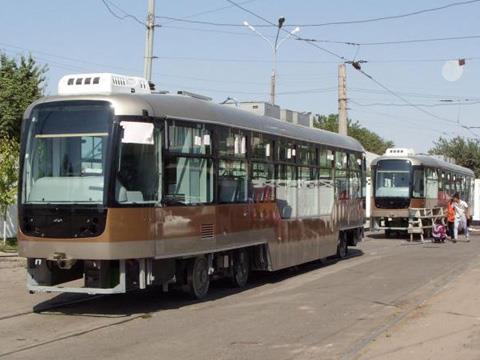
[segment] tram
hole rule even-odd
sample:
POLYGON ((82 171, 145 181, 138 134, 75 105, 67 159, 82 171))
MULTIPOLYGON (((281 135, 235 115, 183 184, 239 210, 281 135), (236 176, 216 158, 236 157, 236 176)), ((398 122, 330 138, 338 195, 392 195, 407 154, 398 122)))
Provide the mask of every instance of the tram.
POLYGON ((207 293, 211 279, 228 276, 235 286, 245 286, 251 270, 273 271, 337 254, 340 258, 362 238, 365 202, 362 191, 365 171, 364 150, 356 140, 333 133, 300 126, 212 102, 204 97, 189 93, 169 94, 153 93, 145 79, 113 74, 79 74, 64 76, 59 83, 58 96, 46 97, 35 102, 26 110, 22 125, 19 191, 19 254, 27 259, 27 284, 30 292, 72 292, 94 294, 112 294, 157 285, 167 290, 170 285, 180 286, 196 298, 203 298, 207 293))
POLYGON ((430 209, 442 207, 446 208, 450 198, 457 193, 473 207, 474 172, 469 169, 444 161, 428 155, 417 155, 412 149, 398 148, 389 148, 384 155, 375 159, 371 164, 371 171, 373 183, 373 193, 371 205, 371 230, 385 231, 386 236, 390 236, 393 231, 406 231, 408 227, 409 213, 409 208, 423 208, 430 209))

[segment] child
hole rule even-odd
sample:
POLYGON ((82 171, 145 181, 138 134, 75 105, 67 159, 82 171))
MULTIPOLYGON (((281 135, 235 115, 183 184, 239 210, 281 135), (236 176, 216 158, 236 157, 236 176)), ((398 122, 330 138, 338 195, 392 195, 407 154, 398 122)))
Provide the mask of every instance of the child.
POLYGON ((433 225, 432 230, 432 235, 434 242, 445 242, 447 236, 446 232, 446 228, 442 220, 438 219, 433 225))

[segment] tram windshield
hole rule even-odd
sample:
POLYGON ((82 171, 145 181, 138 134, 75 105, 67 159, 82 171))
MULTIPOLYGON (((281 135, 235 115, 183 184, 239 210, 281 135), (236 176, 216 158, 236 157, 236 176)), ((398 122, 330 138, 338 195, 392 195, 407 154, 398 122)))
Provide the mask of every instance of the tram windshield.
POLYGON ((408 160, 383 160, 378 162, 375 181, 375 197, 382 197, 408 198, 410 193, 410 183, 411 165, 408 160))
POLYGON ((31 117, 27 120, 26 129, 22 197, 22 203, 50 204, 75 203, 103 203, 104 193, 106 154, 107 143, 111 119, 111 111, 109 106, 106 102, 58 103, 43 104, 33 109, 31 117))

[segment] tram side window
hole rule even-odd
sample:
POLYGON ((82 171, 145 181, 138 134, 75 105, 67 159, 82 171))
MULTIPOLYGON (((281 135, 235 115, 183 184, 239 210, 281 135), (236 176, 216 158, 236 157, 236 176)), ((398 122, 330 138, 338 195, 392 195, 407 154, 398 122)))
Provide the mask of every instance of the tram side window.
POLYGON ((218 199, 220 203, 225 203, 246 202, 248 193, 247 188, 247 165, 246 161, 230 160, 219 160, 218 177, 218 199))
POLYGON ((362 197, 361 170, 362 172, 362 159, 360 155, 354 154, 349 154, 348 158, 349 176, 349 186, 350 186, 349 190, 351 198, 353 199, 362 197))
POLYGON ((296 166, 281 164, 276 165, 277 171, 276 187, 277 203, 281 217, 285 219, 295 218, 297 215, 297 183, 296 166))
POLYGON ((458 176, 459 182, 459 190, 460 196, 463 200, 465 197, 465 180, 464 176, 458 176))
POLYGON ((349 198, 349 185, 347 173, 348 173, 348 158, 346 152, 337 151, 335 154, 335 181, 336 187, 337 199, 341 200, 345 200, 349 198))
POLYGON ((168 204, 173 204, 178 203, 187 205, 194 204, 209 203, 213 201, 213 164, 212 160, 207 158, 187 157, 174 157, 166 161, 165 166, 165 180, 166 192, 164 201, 168 204))
POLYGON ((211 133, 200 124, 195 127, 182 126, 174 122, 168 126, 169 131, 168 133, 169 141, 168 148, 170 152, 188 154, 196 154, 207 155, 211 154, 211 133))
POLYGON ((445 173, 442 171, 438 170, 439 177, 438 182, 438 188, 439 192, 444 192, 445 190, 445 173))
POLYGON ((315 168, 301 166, 303 167, 298 167, 298 180, 297 203, 298 207, 297 211, 298 217, 310 217, 314 216, 318 214, 318 170, 315 168))
POLYGON ((244 133, 240 130, 232 129, 219 129, 218 146, 218 151, 220 156, 236 157, 241 158, 245 158, 247 150, 246 145, 246 137, 244 133))
POLYGON ((278 142, 277 151, 277 159, 278 161, 287 162, 295 162, 296 156, 296 148, 294 144, 286 141, 280 141, 278 142))
POLYGON ((422 198, 425 196, 424 193, 424 173, 423 169, 415 169, 413 173, 413 185, 412 194, 414 198, 422 198))
POLYGON ((269 163, 253 162, 252 165, 252 176, 253 198, 253 202, 267 202, 275 200, 274 172, 274 165, 269 163))
POLYGON ((437 173, 436 169, 427 168, 426 170, 425 168, 426 182, 426 198, 435 199, 438 197, 438 180, 437 173))
POLYGON ((298 163, 304 165, 316 165, 317 161, 316 157, 316 150, 314 146, 308 145, 297 145, 296 154, 298 163))
POLYGON ((273 160, 273 141, 261 134, 253 134, 251 139, 251 143, 252 153, 251 157, 256 159, 267 160, 273 160))
POLYGON ((335 197, 333 178, 334 155, 333 150, 321 149, 319 153, 320 166, 319 173, 319 215, 329 215, 333 212, 334 195, 335 197))
POLYGON ((122 133, 119 150, 118 166, 116 180, 116 199, 119 203, 128 204, 156 203, 160 200, 161 194, 161 182, 160 182, 162 138, 160 131, 153 128, 153 124, 132 122, 121 122, 122 133))
POLYGON ((450 173, 446 173, 445 176, 445 189, 446 193, 450 196, 452 195, 451 175, 450 173))

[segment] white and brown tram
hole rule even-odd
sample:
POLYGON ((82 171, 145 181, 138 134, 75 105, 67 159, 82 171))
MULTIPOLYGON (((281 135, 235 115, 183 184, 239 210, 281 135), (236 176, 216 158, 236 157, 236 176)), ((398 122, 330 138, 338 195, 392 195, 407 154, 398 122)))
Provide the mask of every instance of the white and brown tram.
POLYGON ((373 183, 373 193, 371 207, 371 224, 372 230, 384 230, 388 237, 393 231, 406 231, 408 227, 410 208, 421 208, 430 209, 442 207, 445 209, 449 200, 456 192, 473 207, 474 172, 470 169, 453 164, 428 155, 416 155, 413 150, 400 148, 387 149, 386 155, 376 158, 371 164, 371 171, 373 183))
POLYGON ((364 199, 362 193, 364 174, 363 148, 355 139, 324 131, 299 126, 185 95, 152 94, 143 79, 107 74, 68 75, 60 81, 59 95, 38 100, 26 110, 22 127, 21 160, 19 191, 19 253, 28 259, 28 288, 32 291, 51 291, 95 293, 119 293, 152 285, 167 286, 174 283, 184 286, 198 299, 206 295, 212 276, 229 276, 237 286, 244 286, 251 270, 276 270, 333 255, 345 256, 348 245, 353 246, 362 238, 364 219, 364 199))

